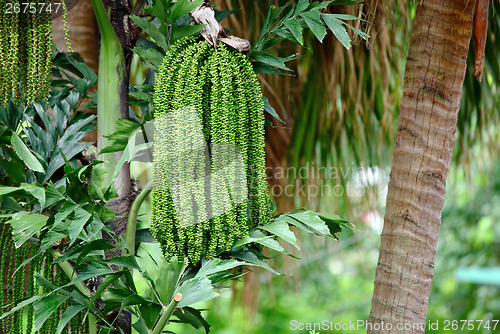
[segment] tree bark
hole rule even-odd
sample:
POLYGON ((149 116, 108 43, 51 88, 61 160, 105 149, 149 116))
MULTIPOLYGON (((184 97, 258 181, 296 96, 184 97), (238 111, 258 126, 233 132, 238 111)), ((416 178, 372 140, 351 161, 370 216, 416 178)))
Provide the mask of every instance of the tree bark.
POLYGON ((377 270, 368 333, 424 333, 425 329, 429 295, 432 284, 434 261, 449 168, 455 136, 457 119, 465 74, 469 44, 472 34, 474 2, 469 0, 451 1, 425 0, 418 3, 410 45, 404 80, 404 86, 390 180, 377 270))

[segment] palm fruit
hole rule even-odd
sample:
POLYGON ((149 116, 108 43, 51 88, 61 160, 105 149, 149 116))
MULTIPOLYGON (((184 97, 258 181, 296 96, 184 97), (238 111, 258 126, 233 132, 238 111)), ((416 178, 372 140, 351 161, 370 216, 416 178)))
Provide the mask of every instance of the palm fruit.
POLYGON ((18 0, 0 0, 0 103, 5 104, 12 100, 16 105, 23 101, 27 104, 48 97, 51 73, 52 47, 51 14, 50 0, 43 0, 30 2, 18 0))
MULTIPOLYGON (((218 216, 187 226, 181 224, 168 183, 161 176, 171 171, 174 167, 165 162, 166 144, 158 140, 168 128, 156 129, 155 136, 154 161, 155 177, 160 176, 161 182, 167 183, 161 187, 154 187, 152 194, 152 219, 151 230, 153 235, 160 244, 165 257, 169 258, 174 255, 181 259, 188 258, 192 264, 198 264, 203 257, 212 258, 222 250, 229 250, 236 240, 246 236, 251 228, 267 223, 271 214, 268 198, 265 170, 264 131, 264 114, 261 89, 248 57, 223 45, 219 45, 216 51, 208 42, 191 37, 179 41, 171 47, 158 71, 155 82, 154 103, 156 121, 168 114, 186 107, 193 107, 196 111, 201 124, 204 139, 209 144, 229 144, 238 147, 246 174, 246 184, 249 196, 244 201, 218 216)), ((183 197, 197 208, 197 217, 210 216, 205 210, 211 210, 202 192, 191 193, 187 190, 183 197)), ((218 168, 212 151, 210 157, 211 168, 214 173, 218 168)), ((186 136, 186 131, 171 129, 169 131, 180 131, 177 136, 186 136)), ((184 155, 178 159, 187 159, 184 155)), ((217 201, 212 205, 219 205, 217 201)))

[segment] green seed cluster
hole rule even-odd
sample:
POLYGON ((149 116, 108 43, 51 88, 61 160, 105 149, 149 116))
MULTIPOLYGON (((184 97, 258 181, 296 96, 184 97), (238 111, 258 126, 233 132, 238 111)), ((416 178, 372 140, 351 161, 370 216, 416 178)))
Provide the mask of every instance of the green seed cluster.
MULTIPOLYGON (((41 292, 36 283, 34 276, 36 272, 40 273, 46 278, 57 285, 62 286, 70 282, 58 265, 53 264, 51 255, 45 256, 37 256, 30 262, 16 271, 24 261, 32 256, 38 251, 38 247, 31 245, 29 242, 16 249, 12 235, 12 231, 10 225, 0 221, 0 279, 3 288, 0 291, 0 303, 5 306, 2 312, 8 312, 19 300, 29 298, 41 292)), ((33 328, 34 320, 35 316, 33 307, 27 307, 24 312, 16 312, 5 318, 0 321, 0 333, 10 334, 31 333, 31 330, 26 331, 24 330, 33 328)), ((62 312, 70 305, 67 301, 59 311, 52 314, 36 334, 51 334, 55 333, 62 312)), ((72 319, 67 334, 81 334, 88 333, 87 322, 84 322, 85 313, 81 312, 72 319)))
MULTIPOLYGON (((37 257, 29 264, 16 271, 19 266, 36 251, 36 248, 28 243, 16 249, 12 237, 10 225, 3 223, 0 224, 0 257, 1 261, 0 266, 0 277, 3 287, 0 291, 0 302, 4 305, 9 305, 2 311, 6 312, 15 305, 15 302, 25 298, 35 295, 35 280, 34 276, 35 272, 40 271, 40 266, 37 257)), ((0 321, 0 333, 13 334, 23 333, 23 328, 32 328, 34 317, 33 309, 31 306, 24 315, 23 312, 16 312, 0 321)))
MULTIPOLYGON (((173 45, 167 54, 156 76, 154 100, 156 120, 173 111, 194 106, 202 123, 204 138, 207 143, 236 145, 240 150, 246 170, 248 194, 248 200, 232 207, 230 211, 211 219, 204 219, 222 202, 217 200, 206 203, 203 189, 194 192, 188 189, 181 189, 179 197, 186 209, 195 208, 199 223, 182 227, 174 205, 173 196, 166 183, 163 187, 155 187, 152 193, 153 206, 151 232, 161 245, 165 257, 176 255, 181 259, 188 258, 193 265, 199 263, 203 256, 213 258, 220 249, 227 249, 238 239, 244 237, 252 227, 268 222, 271 213, 268 199, 265 169, 264 134, 264 117, 260 86, 248 57, 223 45, 214 50, 209 43, 190 36, 173 45)), ((165 132, 179 131, 169 136, 190 141, 188 125, 183 129, 169 129, 157 123, 154 153, 154 180, 167 180, 167 175, 174 175, 182 180, 181 170, 178 176, 175 166, 167 164, 165 157, 167 149, 162 141, 165 132)), ((184 154, 177 156, 175 162, 183 166, 187 163, 195 168, 195 174, 203 176, 204 164, 197 155, 184 154)), ((214 178, 210 180, 209 189, 218 189, 225 181, 214 178)), ((211 158, 211 171, 215 172, 224 166, 211 158)), ((225 175, 227 184, 233 184, 230 176, 225 175)))
POLYGON ((0 103, 6 104, 11 100, 18 105, 24 98, 27 104, 47 97, 49 92, 51 72, 52 46, 51 13, 45 9, 51 0, 30 1, 20 0, 0 0, 0 103), (27 4, 35 4, 31 9, 27 4), (46 5, 41 6, 42 2, 46 5))

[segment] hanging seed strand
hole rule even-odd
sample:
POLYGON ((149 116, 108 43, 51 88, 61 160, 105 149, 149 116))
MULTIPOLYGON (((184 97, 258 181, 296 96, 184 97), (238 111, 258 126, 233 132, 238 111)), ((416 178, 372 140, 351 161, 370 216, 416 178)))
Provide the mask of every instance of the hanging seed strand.
POLYGON ((61 3, 62 3, 63 13, 63 22, 64 26, 65 38, 68 48, 69 52, 72 53, 74 53, 73 52, 70 41, 68 29, 67 24, 67 9, 65 0, 62 0, 61 3))

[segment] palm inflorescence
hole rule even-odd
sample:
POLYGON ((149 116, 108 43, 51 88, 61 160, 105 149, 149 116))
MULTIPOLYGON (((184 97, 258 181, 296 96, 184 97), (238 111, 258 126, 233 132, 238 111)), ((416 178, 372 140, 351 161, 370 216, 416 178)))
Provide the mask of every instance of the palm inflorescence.
POLYGON ((51 73, 52 47, 51 14, 50 0, 42 0, 35 2, 16 0, 0 0, 0 102, 6 104, 11 100, 17 104, 24 100, 28 103, 48 97, 51 73))
MULTIPOLYGON (((206 196, 195 191, 181 198, 187 199, 184 204, 195 207, 198 223, 186 226, 181 223, 173 201, 172 186, 167 180, 164 188, 155 187, 152 194, 153 201, 152 222, 151 229, 154 236, 159 242, 166 257, 177 255, 180 259, 187 258, 194 264, 199 263, 203 256, 210 258, 215 256, 222 250, 230 249, 236 240, 245 236, 251 228, 265 223, 270 219, 271 210, 268 198, 265 170, 263 101, 260 86, 247 56, 221 45, 216 50, 207 43, 192 37, 181 40, 170 48, 156 77, 154 101, 156 119, 186 107, 192 107, 197 113, 201 126, 204 139, 211 146, 211 156, 208 168, 215 172, 221 167, 214 158, 214 144, 228 144, 237 147, 244 165, 248 197, 239 204, 231 197, 233 204, 230 210, 217 216, 209 214, 222 202, 214 200, 209 203, 206 196)), ((177 161, 165 162, 166 149, 160 145, 158 139, 161 134, 157 125, 155 136, 154 160, 155 176, 168 174, 177 161)), ((179 131, 178 137, 189 136, 186 126, 170 128, 165 131, 179 131)), ((178 159, 185 159, 186 155, 181 154, 178 159)), ((198 164, 203 168, 203 162, 198 164)))

